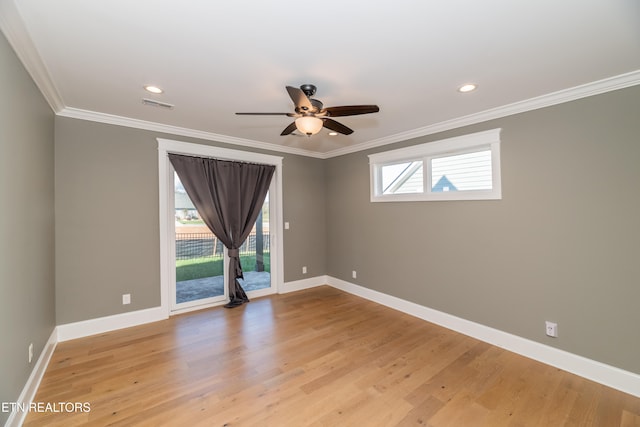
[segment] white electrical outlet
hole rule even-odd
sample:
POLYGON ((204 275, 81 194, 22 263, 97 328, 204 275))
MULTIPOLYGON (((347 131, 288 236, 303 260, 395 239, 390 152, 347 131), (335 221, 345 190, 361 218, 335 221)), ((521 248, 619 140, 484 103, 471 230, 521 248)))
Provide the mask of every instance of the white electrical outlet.
POLYGON ((129 294, 123 294, 122 297, 122 304, 125 305, 130 304, 131 302, 131 295, 129 294))
POLYGON ((558 337, 558 334, 557 323, 547 321, 545 322, 546 328, 546 335, 552 337, 558 337))
POLYGON ((305 266, 302 267, 302 272, 303 274, 307 274, 307 267, 305 266))
POLYGON ((357 277, 357 273, 354 269, 352 272, 352 278, 356 279, 357 277))
POLYGON ((33 358, 33 343, 30 343, 28 349, 28 363, 31 363, 33 358))

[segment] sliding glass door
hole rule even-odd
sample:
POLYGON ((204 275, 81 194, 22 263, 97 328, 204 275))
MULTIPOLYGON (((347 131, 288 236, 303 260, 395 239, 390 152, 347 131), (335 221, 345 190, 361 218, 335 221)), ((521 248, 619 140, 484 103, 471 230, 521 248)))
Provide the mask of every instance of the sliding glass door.
POLYGON ((240 251, 242 265, 245 273, 245 279, 240 282, 250 299, 277 292, 283 280, 282 207, 282 157, 158 138, 158 152, 160 228, 160 256, 161 306, 167 309, 168 315, 196 309, 225 304, 228 300, 225 276, 228 269, 228 259, 226 251, 217 237, 204 225, 176 175, 168 157, 168 153, 207 157, 224 160, 268 164, 277 167, 259 219, 240 251))
MULTIPOLYGON (((228 293, 226 275, 228 275, 226 250, 221 242, 204 223, 181 183, 177 174, 173 171, 174 232, 175 240, 174 250, 175 256, 175 280, 171 297, 171 311, 179 311, 210 306, 228 300, 228 293)), ((240 255, 245 279, 239 281, 249 298, 265 295, 273 292, 271 276, 271 246, 270 219, 273 215, 271 211, 271 206, 268 193, 260 214, 249 236, 240 248, 240 255)))

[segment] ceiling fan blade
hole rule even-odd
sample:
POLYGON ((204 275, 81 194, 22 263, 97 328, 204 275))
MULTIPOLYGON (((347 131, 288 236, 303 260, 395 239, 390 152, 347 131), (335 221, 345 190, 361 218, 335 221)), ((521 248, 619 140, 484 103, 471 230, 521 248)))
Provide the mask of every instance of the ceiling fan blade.
POLYGON ((327 118, 322 118, 323 122, 323 126, 329 129, 340 133, 345 135, 349 135, 354 132, 353 131, 353 130, 342 124, 334 120, 327 118))
POLYGON ((289 86, 286 86, 286 89, 293 102, 296 107, 296 110, 305 111, 309 111, 313 109, 313 106, 309 99, 306 95, 301 89, 289 86))
POLYGON ((239 115, 289 115, 293 113, 281 113, 257 112, 237 112, 234 114, 239 115))
POLYGON ((344 116, 349 116, 365 114, 374 113, 379 112, 379 107, 376 105, 354 105, 352 106, 347 106, 329 107, 325 109, 329 116, 333 117, 344 116))
POLYGON ((294 131, 297 129, 295 122, 295 121, 289 125, 282 131, 281 136, 284 136, 289 135, 294 131))

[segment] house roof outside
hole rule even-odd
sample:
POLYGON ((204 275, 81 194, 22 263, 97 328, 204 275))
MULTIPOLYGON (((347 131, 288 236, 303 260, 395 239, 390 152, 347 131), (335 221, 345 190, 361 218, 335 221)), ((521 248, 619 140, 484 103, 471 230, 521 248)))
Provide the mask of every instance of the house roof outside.
POLYGON ((178 210, 196 210, 196 209, 186 192, 175 191, 175 209, 178 210))
POLYGON ((432 188, 432 192, 456 191, 458 190, 456 186, 452 184, 450 180, 445 176, 447 175, 443 175, 432 188))

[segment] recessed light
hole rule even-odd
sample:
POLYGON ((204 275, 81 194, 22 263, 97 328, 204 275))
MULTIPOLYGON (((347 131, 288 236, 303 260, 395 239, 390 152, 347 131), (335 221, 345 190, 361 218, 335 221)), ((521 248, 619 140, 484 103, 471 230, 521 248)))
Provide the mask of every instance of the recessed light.
POLYGON ((336 132, 329 132, 328 135, 332 136, 336 136, 339 134, 336 132))
POLYGON ((164 91, 160 88, 156 86, 150 85, 145 85, 144 88, 146 90, 149 92, 156 94, 160 94, 164 91))
POLYGON ((463 93, 470 92, 476 89, 477 87, 477 85, 473 84, 466 84, 458 88, 458 91, 463 93))

